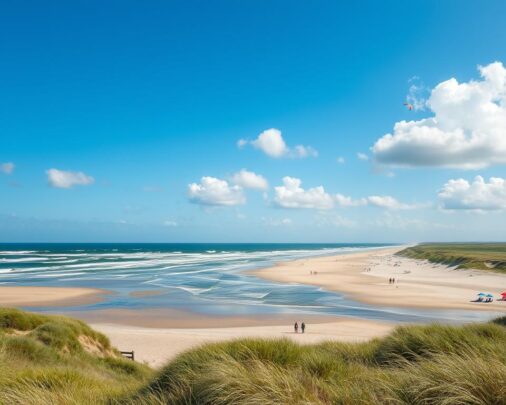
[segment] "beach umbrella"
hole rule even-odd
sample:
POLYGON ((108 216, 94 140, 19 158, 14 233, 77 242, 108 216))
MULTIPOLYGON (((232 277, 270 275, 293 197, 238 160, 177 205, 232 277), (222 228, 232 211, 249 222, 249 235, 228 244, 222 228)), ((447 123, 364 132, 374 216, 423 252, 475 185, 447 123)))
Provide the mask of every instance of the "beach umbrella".
POLYGON ((503 292, 499 295, 503 296, 506 296, 506 292, 503 292))
POLYGON ((486 296, 486 294, 481 292, 476 295, 480 296, 486 296))
POLYGON ((493 298, 493 295, 491 294, 487 294, 486 297, 493 298))

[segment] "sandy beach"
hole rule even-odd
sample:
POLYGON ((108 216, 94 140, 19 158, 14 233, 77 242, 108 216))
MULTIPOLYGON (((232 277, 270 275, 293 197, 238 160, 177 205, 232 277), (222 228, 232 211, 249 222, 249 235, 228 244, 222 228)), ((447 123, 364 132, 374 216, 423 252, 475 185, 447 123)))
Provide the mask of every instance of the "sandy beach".
MULTIPOLYGON (((496 295, 506 289, 506 275, 476 270, 457 270, 445 266, 394 256, 403 247, 395 247, 331 256, 304 259, 280 263, 272 267, 251 272, 256 276, 283 283, 298 283, 315 285, 344 294, 355 300, 375 305, 388 306, 449 309, 484 310, 499 312, 506 311, 506 302, 478 303, 471 302, 479 291, 491 292, 496 295), (395 284, 389 284, 388 278, 396 278, 395 284)), ((285 337, 304 344, 328 340, 361 341, 385 335, 396 325, 391 323, 327 316, 302 316, 291 314, 258 316, 238 315, 227 317, 216 317, 173 309, 155 309, 145 310, 111 309, 83 312, 67 312, 62 308, 61 312, 84 320, 109 337, 114 345, 121 350, 135 350, 137 361, 144 361, 157 368, 181 352, 204 343, 247 337, 280 338, 285 337), (293 334, 293 320, 304 320, 309 327, 306 334, 293 334)), ((99 301, 106 291, 97 289, 49 287, 0 287, 0 306, 53 306, 80 305, 99 301)), ((148 293, 157 295, 156 291, 148 293)))
POLYGON ((506 311, 506 302, 495 301, 490 303, 472 303, 478 292, 492 293, 497 298, 501 292, 506 290, 506 274, 476 270, 459 270, 442 265, 396 256, 394 254, 405 247, 397 247, 333 256, 328 256, 280 263, 275 266, 251 272, 257 276, 284 283, 298 283, 315 285, 347 295, 355 300, 376 305, 420 308, 506 311), (389 278, 395 278, 395 284, 389 284, 389 278))
POLYGON ((295 334, 291 324, 282 325, 216 328, 208 327, 186 329, 166 328, 149 328, 108 324, 92 324, 91 326, 105 334, 111 339, 112 344, 121 350, 135 350, 135 360, 148 363, 151 367, 160 367, 180 353, 205 343, 216 342, 248 337, 267 338, 287 338, 302 344, 309 344, 332 340, 350 342, 359 342, 386 335, 394 326, 390 324, 363 320, 349 319, 339 319, 332 322, 320 323, 309 323, 305 333, 295 334))
POLYGON ((73 305, 84 305, 91 304, 102 301, 102 296, 110 292, 105 290, 90 288, 60 287, 52 287, 10 286, 6 287, 2 286, 0 289, 0 306, 6 307, 25 306, 32 306, 36 307, 43 306, 56 306, 61 307, 73 305))

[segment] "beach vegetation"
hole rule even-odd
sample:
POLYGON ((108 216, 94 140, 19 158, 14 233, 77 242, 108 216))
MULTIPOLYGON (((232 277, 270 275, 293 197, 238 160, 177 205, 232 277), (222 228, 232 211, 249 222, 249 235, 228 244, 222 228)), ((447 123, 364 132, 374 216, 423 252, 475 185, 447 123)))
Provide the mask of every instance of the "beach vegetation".
POLYGON ((0 309, 0 404, 133 404, 208 405, 329 404, 375 404, 506 405, 506 336, 505 317, 486 323, 474 323, 463 325, 447 325, 439 324, 399 326, 386 336, 361 343, 329 341, 317 344, 299 344, 287 339, 263 339, 251 338, 203 345, 182 353, 159 370, 122 358, 106 337, 80 321, 65 317, 40 315, 12 309, 0 309))
POLYGON ((458 269, 474 269, 492 271, 506 273, 506 243, 424 243, 404 249, 397 254, 402 256, 420 260, 428 260, 429 262, 441 264, 454 267, 458 269))

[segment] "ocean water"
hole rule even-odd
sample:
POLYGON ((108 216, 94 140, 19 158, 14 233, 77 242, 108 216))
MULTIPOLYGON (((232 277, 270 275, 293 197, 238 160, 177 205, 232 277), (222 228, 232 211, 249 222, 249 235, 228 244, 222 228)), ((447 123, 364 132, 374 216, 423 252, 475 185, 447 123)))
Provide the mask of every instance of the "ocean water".
MULTIPOLYGON (((479 312, 418 310, 372 306, 354 301, 343 295, 314 286, 276 283, 260 279, 244 271, 270 266, 280 261, 325 255, 344 254, 358 251, 376 249, 388 245, 368 244, 0 244, 0 285, 89 287, 106 289, 114 292, 105 296, 105 301, 95 304, 65 308, 66 311, 117 308, 137 309, 156 308, 171 308, 212 315, 299 314, 333 315, 402 322, 453 321, 465 321, 482 319, 488 315, 479 312), (156 295, 144 295, 136 293, 156 291, 156 295)), ((42 311, 50 311, 50 308, 36 308, 42 311)))

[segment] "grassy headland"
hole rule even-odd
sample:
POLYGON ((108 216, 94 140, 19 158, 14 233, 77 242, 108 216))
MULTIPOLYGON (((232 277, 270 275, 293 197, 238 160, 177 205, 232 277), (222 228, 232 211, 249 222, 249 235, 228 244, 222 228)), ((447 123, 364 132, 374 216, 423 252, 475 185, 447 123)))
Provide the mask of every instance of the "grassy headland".
POLYGON ((397 254, 415 259, 426 260, 435 263, 445 264, 451 266, 456 266, 460 269, 468 269, 491 270, 501 272, 506 272, 506 243, 429 243, 425 244, 421 244, 405 249, 397 254))
POLYGON ((67 318, 36 315, 16 310, 0 309, 0 403, 11 404, 213 404, 382 404, 506 404, 506 317, 489 323, 460 326, 435 325, 399 327, 387 337, 360 344, 330 342, 313 345, 299 345, 287 339, 244 339, 224 343, 208 344, 184 353, 155 374, 146 367, 119 357, 106 338, 81 322, 67 318))

